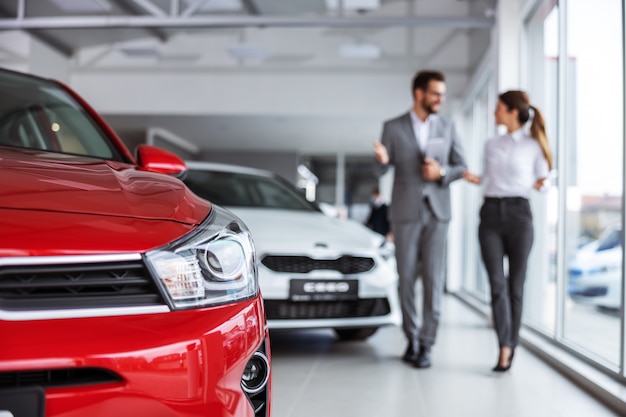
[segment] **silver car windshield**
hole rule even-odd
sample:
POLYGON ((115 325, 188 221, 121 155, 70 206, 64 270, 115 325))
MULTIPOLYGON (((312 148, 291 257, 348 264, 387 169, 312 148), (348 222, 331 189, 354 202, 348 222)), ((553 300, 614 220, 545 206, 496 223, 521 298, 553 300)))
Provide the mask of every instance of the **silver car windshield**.
POLYGON ((258 207, 297 210, 317 211, 316 207, 302 196, 297 190, 285 181, 275 178, 239 173, 198 170, 190 169, 184 181, 188 187, 198 195, 218 205, 236 207, 258 207))

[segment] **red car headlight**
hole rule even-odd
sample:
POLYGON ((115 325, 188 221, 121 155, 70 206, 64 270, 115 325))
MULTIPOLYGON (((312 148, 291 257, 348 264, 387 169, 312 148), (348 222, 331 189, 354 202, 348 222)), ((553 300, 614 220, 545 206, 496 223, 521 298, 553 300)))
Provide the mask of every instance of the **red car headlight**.
POLYGON ((221 304, 252 297, 258 295, 258 282, 256 266, 256 253, 249 231, 243 222, 231 213, 214 205, 210 216, 195 232, 167 247, 149 252, 146 256, 147 262, 165 290, 174 308, 185 309, 221 304))

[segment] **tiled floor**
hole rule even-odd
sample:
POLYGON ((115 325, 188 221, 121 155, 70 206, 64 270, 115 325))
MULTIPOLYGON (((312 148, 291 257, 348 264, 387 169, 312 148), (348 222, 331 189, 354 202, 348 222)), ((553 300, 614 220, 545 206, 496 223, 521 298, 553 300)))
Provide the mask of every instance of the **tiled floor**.
POLYGON ((504 375, 493 376, 489 371, 494 364, 497 352, 494 332, 483 317, 452 296, 446 296, 437 343, 433 350, 433 367, 418 371, 399 360, 405 348, 405 341, 400 329, 395 327, 382 328, 366 342, 339 342, 330 330, 288 331, 272 331, 271 338, 273 361, 273 417, 490 417, 594 417, 617 416, 524 348, 518 348, 514 364, 510 372, 504 375))

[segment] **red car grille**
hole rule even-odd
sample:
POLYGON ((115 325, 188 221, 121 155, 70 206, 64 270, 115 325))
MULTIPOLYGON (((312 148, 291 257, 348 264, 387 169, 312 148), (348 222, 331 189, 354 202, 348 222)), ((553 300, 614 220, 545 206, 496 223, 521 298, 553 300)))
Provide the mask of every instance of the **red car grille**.
POLYGON ((280 256, 268 255, 263 258, 262 264, 273 271, 289 273, 308 273, 314 270, 329 270, 338 271, 343 274, 355 274, 367 272, 372 269, 375 263, 372 258, 364 257, 356 257, 345 255, 337 259, 331 260, 322 260, 314 259, 304 256, 280 256))
POLYGON ((381 316, 390 314, 390 307, 387 298, 367 298, 369 299, 333 301, 318 301, 296 302, 285 300, 265 300, 264 303, 268 320, 295 319, 322 319, 368 317, 381 316))
POLYGON ((165 302, 151 276, 141 262, 121 262, 114 263, 22 266, 15 267, 11 266, 0 269, 0 309, 14 311, 24 311, 75 308, 87 308, 133 306, 163 305, 165 302))

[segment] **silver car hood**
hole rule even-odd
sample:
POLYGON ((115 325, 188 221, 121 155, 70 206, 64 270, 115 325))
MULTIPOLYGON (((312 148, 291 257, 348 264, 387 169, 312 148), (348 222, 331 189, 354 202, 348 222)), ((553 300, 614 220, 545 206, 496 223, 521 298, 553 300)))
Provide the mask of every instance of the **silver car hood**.
POLYGON ((356 221, 330 217, 318 212, 274 209, 228 207, 228 209, 241 218, 250 230, 259 254, 306 254, 313 257, 324 258, 333 258, 342 254, 365 255, 373 255, 384 241, 384 237, 372 231, 356 221))

